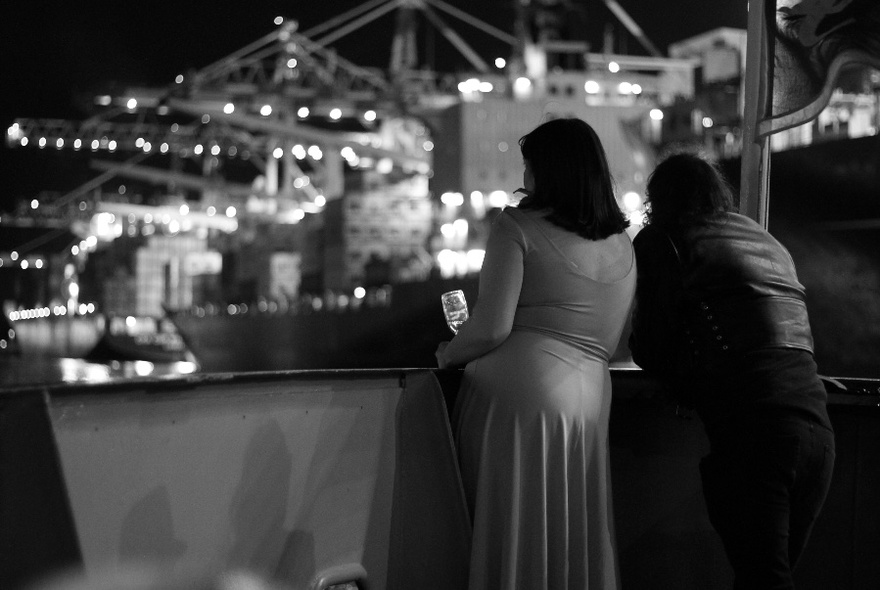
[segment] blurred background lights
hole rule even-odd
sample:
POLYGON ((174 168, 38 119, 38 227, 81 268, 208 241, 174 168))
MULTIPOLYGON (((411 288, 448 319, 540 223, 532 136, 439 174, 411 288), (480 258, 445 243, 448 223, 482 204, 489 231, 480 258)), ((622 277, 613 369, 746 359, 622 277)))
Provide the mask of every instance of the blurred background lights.
POLYGON ((235 109, 235 105, 230 102, 225 105, 224 104, 223 112, 226 114, 231 114, 233 113, 235 109))
POLYGON ((504 207, 509 203, 509 199, 508 194, 504 191, 500 190, 496 190, 489 193, 488 198, 488 203, 490 207, 496 208, 500 208, 504 207))
POLYGON ((531 90, 532 84, 530 79, 526 77, 518 77, 514 82, 513 89, 514 87, 514 94, 518 96, 522 96, 526 94, 531 90))
POLYGON ((470 204, 475 216, 479 219, 481 219, 485 216, 486 210, 486 199, 481 191, 472 191, 470 195, 470 204))
POLYGON ((608 68, 610 72, 615 73, 619 72, 620 68, 619 64, 616 62, 612 61, 608 64, 608 68))
POLYGON ((655 108, 656 109, 651 109, 649 115, 651 119, 658 121, 663 119, 663 111, 655 108))
POLYGON ((376 169, 379 173, 386 174, 390 173, 393 169, 393 162, 391 158, 382 158, 377 162, 376 169))
POLYGON ((371 122, 376 120, 377 116, 376 112, 373 110, 367 110, 364 114, 364 119, 367 121, 371 122))
POLYGON ((474 78, 470 78, 470 79, 460 82, 457 87, 460 92, 464 93, 475 92, 479 90, 480 83, 478 79, 474 78))
POLYGON ((142 360, 134 361, 134 367, 135 373, 139 376, 144 377, 149 375, 153 372, 154 366, 151 362, 142 360))
POLYGON ((506 61, 503 57, 500 57, 496 58, 494 63, 495 63, 496 68, 501 69, 503 69, 506 65, 506 61))
POLYGON ((702 126, 705 128, 709 128, 713 127, 714 123, 714 122, 711 117, 706 116, 702 118, 702 126))
POLYGON ((334 120, 338 120, 342 117, 342 113, 341 109, 337 108, 334 108, 330 110, 329 114, 330 118, 334 120))
POLYGON ((305 118, 309 116, 310 112, 309 108, 307 107, 300 107, 297 112, 297 115, 301 118, 305 118))
POLYGON ((129 110, 133 110, 137 108, 138 103, 136 99, 135 98, 131 98, 127 101, 126 105, 129 110))
POLYGON ((598 82, 594 80, 587 80, 584 85, 585 91, 589 94, 597 94, 600 90, 600 86, 598 82))
POLYGON ((624 193, 622 198, 624 207, 627 211, 634 211, 639 209, 642 205, 642 197, 638 193, 631 191, 624 193))
POLYGON ((449 249, 444 249, 437 253, 437 261, 441 276, 444 278, 450 278, 455 276, 456 268, 456 263, 457 253, 449 249))
POLYGON ((271 105, 265 104, 267 105, 263 105, 260 109, 260 114, 263 116, 267 116, 271 115, 272 111, 272 109, 271 105))
POLYGON ((464 198, 461 193, 453 192, 446 192, 441 195, 441 202, 446 205, 452 207, 458 207, 464 204, 464 198))
POLYGON ((485 250, 481 249, 474 249, 467 251, 466 256, 469 272, 479 272, 485 257, 485 250))

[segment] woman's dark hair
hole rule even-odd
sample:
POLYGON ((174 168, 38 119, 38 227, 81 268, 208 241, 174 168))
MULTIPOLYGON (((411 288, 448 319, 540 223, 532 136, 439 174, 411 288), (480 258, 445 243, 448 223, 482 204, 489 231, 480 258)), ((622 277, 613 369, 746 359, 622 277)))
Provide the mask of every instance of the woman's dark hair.
POLYGON ((550 120, 524 136, 519 141, 523 157, 529 164, 535 180, 534 192, 520 202, 520 208, 529 209, 549 208, 551 212, 548 218, 554 224, 591 240, 603 239, 625 230, 630 224, 617 203, 604 150, 596 133, 587 123, 579 119, 570 118, 550 120))
POLYGON ((682 152, 669 156, 658 165, 649 177, 646 194, 648 207, 646 216, 647 223, 670 228, 703 223, 712 219, 720 214, 734 209, 733 191, 716 164, 699 154, 682 152))

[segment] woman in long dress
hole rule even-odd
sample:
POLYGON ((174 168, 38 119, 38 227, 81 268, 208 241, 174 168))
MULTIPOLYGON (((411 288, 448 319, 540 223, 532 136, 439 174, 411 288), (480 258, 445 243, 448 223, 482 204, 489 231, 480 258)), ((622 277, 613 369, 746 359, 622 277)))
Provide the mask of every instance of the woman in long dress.
POLYGON ((578 119, 556 119, 543 124, 521 139, 526 197, 517 208, 505 208, 493 222, 480 279, 479 297, 471 316, 451 342, 441 344, 436 354, 440 368, 467 365, 454 411, 454 428, 463 482, 473 524, 469 589, 614 589, 619 587, 610 493, 608 435, 611 389, 608 362, 620 339, 634 295, 636 271, 632 242, 624 230, 629 224, 616 202, 604 150, 592 127, 578 119))

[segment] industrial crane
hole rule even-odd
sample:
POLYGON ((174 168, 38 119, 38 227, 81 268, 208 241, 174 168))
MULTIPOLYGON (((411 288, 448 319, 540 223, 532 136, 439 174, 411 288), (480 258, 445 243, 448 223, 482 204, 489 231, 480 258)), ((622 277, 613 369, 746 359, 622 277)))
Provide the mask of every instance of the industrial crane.
MULTIPOLYGON (((342 191, 344 160, 339 154, 344 148, 361 162, 400 166, 409 173, 428 174, 432 163, 426 127, 419 121, 460 99, 456 84, 418 68, 415 41, 416 13, 421 13, 478 73, 490 73, 489 65, 443 18, 449 15, 510 46, 515 57, 529 41, 522 22, 533 18, 538 12, 559 9, 558 4, 534 0, 517 3, 518 35, 511 35, 441 0, 371 0, 301 33, 295 21, 279 21, 275 30, 235 52, 193 73, 178 76, 172 84, 162 88, 130 88, 120 96, 96 97, 99 113, 85 121, 19 119, 7 130, 7 142, 12 146, 37 145, 41 148, 88 150, 106 159, 95 158, 91 166, 101 174, 50 204, 59 211, 115 177, 133 178, 174 189, 199 190, 213 202, 219 199, 278 198, 282 210, 314 212, 342 191), (387 74, 353 64, 329 48, 332 43, 396 9, 396 27, 387 74), (217 173, 221 158, 246 158, 257 168, 263 181, 258 185, 237 183, 217 173), (180 158, 201 160, 200 174, 182 172, 180 158), (146 164, 170 156, 171 170, 146 164), (124 162, 113 154, 129 155, 124 162)), ((603 1, 652 55, 660 54, 617 1, 603 1)))

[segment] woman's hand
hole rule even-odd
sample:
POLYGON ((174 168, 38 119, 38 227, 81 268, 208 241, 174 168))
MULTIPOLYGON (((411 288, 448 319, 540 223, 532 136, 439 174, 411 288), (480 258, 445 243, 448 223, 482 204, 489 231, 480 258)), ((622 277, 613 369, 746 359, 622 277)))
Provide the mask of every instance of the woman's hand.
POLYGON ((448 368, 448 364, 445 358, 445 350, 449 343, 449 340, 440 342, 436 351, 435 352, 435 356, 437 360, 439 368, 443 369, 448 368))

